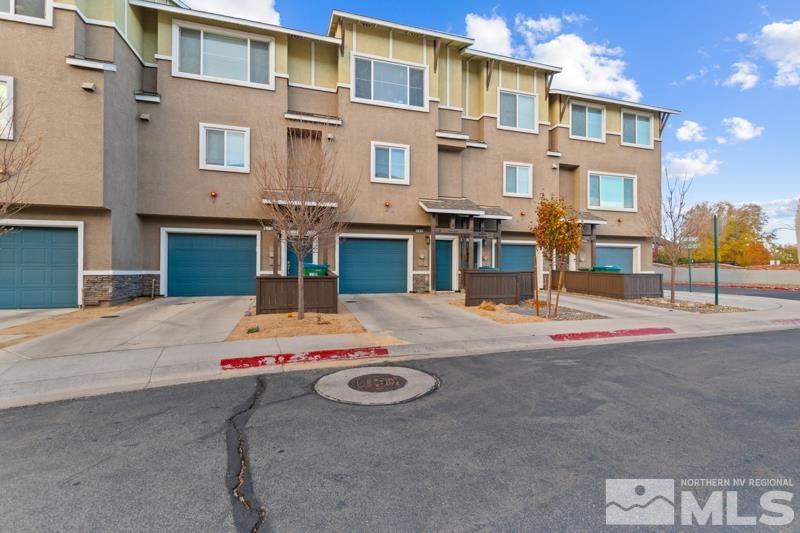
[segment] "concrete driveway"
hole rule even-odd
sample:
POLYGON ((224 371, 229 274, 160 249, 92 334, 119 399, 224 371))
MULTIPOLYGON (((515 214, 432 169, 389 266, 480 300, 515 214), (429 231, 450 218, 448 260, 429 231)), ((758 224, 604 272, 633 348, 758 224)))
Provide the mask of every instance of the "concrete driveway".
POLYGON ((25 358, 39 358, 142 348, 205 343, 224 341, 254 301, 254 297, 198 297, 194 298, 167 298, 154 300, 85 324, 36 339, 12 347, 7 350, 25 358))

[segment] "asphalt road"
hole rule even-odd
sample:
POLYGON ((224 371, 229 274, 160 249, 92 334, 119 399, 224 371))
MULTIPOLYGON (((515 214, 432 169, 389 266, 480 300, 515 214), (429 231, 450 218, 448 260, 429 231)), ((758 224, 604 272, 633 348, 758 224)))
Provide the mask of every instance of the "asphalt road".
MULTIPOLYGON (((800 329, 781 332, 700 339, 638 343, 420 361, 405 364, 440 376, 441 389, 412 403, 370 408, 332 403, 310 392, 321 372, 299 372, 195 384, 0 411, 0 531, 245 531, 259 519, 258 508, 267 510, 260 531, 604 531, 606 478, 788 478, 800 483, 800 329), (239 437, 246 460, 240 462, 239 437)), ((739 491, 739 514, 755 514, 761 488, 739 491)), ((791 526, 767 531, 797 531, 799 516, 791 526)))
MULTIPOLYGON (((800 291, 777 290, 769 289, 759 289, 720 287, 720 294, 726 294, 754 296, 794 300, 800 300, 800 291)), ((693 285, 693 292, 711 293, 715 292, 713 286, 697 285, 693 285)), ((677 290, 688 291, 688 284, 684 284, 676 283, 677 290)), ((669 281, 665 285, 665 290, 668 290, 670 286, 669 281)))

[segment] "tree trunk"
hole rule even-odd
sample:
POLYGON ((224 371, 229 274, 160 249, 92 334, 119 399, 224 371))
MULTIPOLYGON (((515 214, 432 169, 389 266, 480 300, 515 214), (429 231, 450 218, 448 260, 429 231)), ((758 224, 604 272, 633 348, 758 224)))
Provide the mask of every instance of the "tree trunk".
POLYGON ((548 259, 548 263, 550 267, 548 278, 548 283, 547 287, 548 291, 547 298, 547 309, 546 318, 550 319, 551 317, 552 288, 552 278, 553 272, 552 268, 553 256, 551 255, 548 259))
MULTIPOLYGON (((298 320, 304 319, 304 315, 305 311, 304 306, 304 267, 302 263, 299 263, 298 268, 298 275, 297 273, 298 281, 298 320)), ((302 256, 298 254, 298 257, 302 257, 302 256)))
POLYGON ((554 318, 558 318, 558 311, 561 291, 562 291, 564 276, 564 271, 566 267, 565 261, 560 266, 558 284, 557 289, 556 300, 554 310, 554 318))
POLYGON ((540 313, 539 295, 538 280, 538 269, 534 265, 533 286, 533 294, 535 310, 537 318, 539 317, 540 313))
POLYGON ((676 267, 675 263, 671 263, 671 281, 670 298, 670 302, 673 306, 676 300, 675 297, 676 288, 675 290, 676 276, 676 267))

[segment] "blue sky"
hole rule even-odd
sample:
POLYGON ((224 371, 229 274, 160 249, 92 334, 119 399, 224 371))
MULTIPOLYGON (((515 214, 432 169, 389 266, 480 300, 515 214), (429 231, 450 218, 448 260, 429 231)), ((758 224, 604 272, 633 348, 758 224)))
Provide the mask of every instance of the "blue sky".
MULTIPOLYGON (((557 5, 518 0, 441 2, 407 0, 403 3, 326 0, 186 0, 192 7, 271 22, 318 33, 326 33, 331 9, 340 9, 408 24, 468 35, 476 39, 476 47, 565 66, 555 83, 570 89, 625 98, 680 109, 682 114, 670 119, 663 146, 664 164, 676 174, 693 174, 692 201, 760 202, 771 216, 772 226, 791 225, 800 190, 800 143, 797 134, 800 111, 800 3, 796 0, 758 2, 737 0, 652 2, 617 1, 613 2, 563 1, 557 5)), ((794 232, 780 231, 780 241, 794 242, 794 232)))

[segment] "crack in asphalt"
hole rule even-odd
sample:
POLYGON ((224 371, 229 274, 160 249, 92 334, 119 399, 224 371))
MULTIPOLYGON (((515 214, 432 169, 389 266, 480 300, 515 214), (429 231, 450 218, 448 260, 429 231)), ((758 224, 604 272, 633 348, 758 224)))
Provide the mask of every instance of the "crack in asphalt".
POLYGON ((245 432, 245 428, 250 417, 266 388, 266 381, 264 377, 257 377, 255 391, 245 402, 236 408, 233 415, 227 419, 226 424, 227 464, 226 485, 230 493, 234 522, 239 531, 254 533, 258 533, 267 516, 267 510, 258 500, 255 494, 249 468, 247 440, 245 432))

